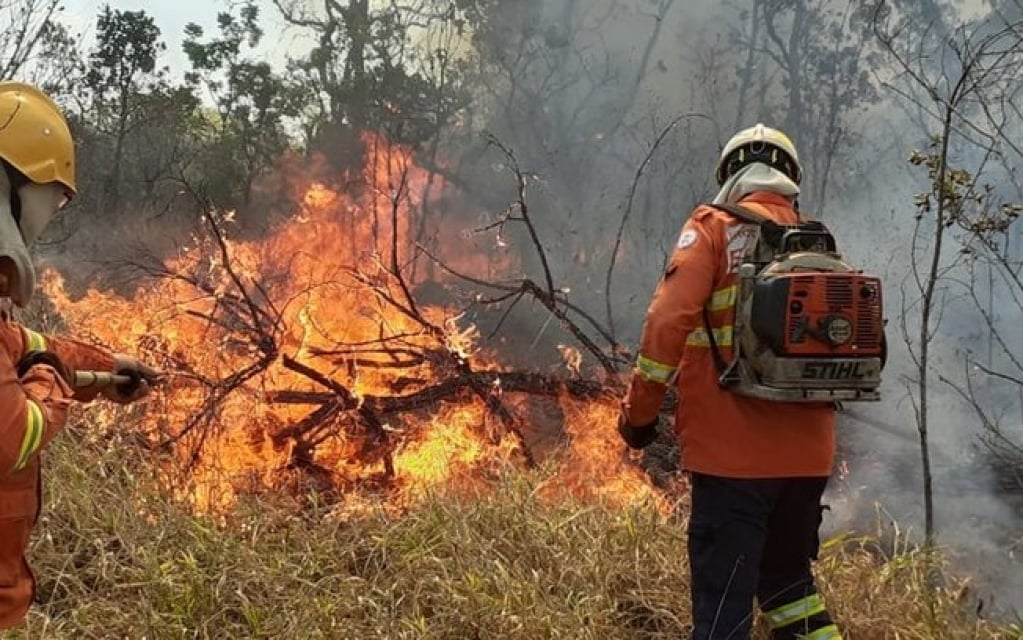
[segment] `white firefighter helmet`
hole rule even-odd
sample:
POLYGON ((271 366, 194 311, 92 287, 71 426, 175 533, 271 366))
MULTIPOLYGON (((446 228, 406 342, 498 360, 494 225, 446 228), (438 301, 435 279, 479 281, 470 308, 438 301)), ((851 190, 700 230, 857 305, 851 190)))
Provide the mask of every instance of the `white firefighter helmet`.
POLYGON ((797 184, 801 183, 802 171, 795 145, 789 137, 781 131, 759 123, 754 126, 743 130, 734 135, 723 148, 717 166, 715 175, 718 185, 722 185, 732 175, 745 166, 754 162, 762 162, 784 173, 797 184))
POLYGON ((25 306, 33 294, 36 277, 28 250, 61 207, 76 192, 74 143, 67 123, 60 109, 45 93, 30 85, 14 82, 0 82, 0 195, 0 297, 8 297, 19 306, 25 306))

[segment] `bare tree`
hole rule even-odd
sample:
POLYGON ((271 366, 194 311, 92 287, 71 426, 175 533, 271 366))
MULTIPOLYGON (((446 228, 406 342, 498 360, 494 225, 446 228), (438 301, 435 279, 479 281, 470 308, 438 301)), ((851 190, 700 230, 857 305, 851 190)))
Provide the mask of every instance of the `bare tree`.
POLYGON ((807 166, 805 193, 819 212, 827 208, 836 161, 849 149, 856 113, 879 98, 870 73, 870 57, 874 52, 868 3, 845 0, 761 0, 740 14, 749 14, 751 27, 745 32, 737 31, 735 37, 744 47, 746 56, 740 78, 737 122, 746 116, 777 121, 795 138, 807 166), (755 86, 759 89, 759 98, 754 105, 747 104, 755 86))
POLYGON ((42 49, 47 37, 54 29, 54 21, 61 9, 60 0, 0 0, 0 81, 18 78, 26 67, 37 61, 36 57, 42 49))
POLYGON ((945 36, 932 40, 932 33, 912 28, 881 2, 874 18, 875 32, 899 72, 888 84, 899 96, 919 106, 927 120, 929 143, 926 149, 913 152, 909 162, 926 170, 928 189, 915 197, 916 213, 907 290, 904 289, 900 326, 914 366, 915 378, 909 382, 916 415, 924 479, 925 533, 928 544, 934 541, 933 485, 929 433, 931 420, 929 396, 934 369, 931 360, 931 346, 939 332, 950 287, 959 268, 964 264, 964 252, 955 252, 955 227, 970 229, 991 218, 989 208, 990 189, 981 180, 1006 136, 1003 119, 992 117, 992 108, 1004 107, 1018 90, 1020 65, 1023 60, 1023 41, 1020 37, 1020 24, 977 23, 960 25, 945 36), (971 171, 955 165, 951 158, 966 149, 976 159, 971 171))

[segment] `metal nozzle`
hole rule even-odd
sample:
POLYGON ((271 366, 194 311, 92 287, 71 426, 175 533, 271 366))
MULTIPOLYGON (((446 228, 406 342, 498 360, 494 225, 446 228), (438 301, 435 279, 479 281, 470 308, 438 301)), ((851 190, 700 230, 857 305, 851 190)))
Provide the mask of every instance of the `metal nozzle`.
POLYGON ((84 371, 75 371, 74 378, 74 387, 79 389, 84 388, 105 388, 113 386, 131 385, 133 381, 132 376, 116 374, 110 372, 94 371, 84 371))

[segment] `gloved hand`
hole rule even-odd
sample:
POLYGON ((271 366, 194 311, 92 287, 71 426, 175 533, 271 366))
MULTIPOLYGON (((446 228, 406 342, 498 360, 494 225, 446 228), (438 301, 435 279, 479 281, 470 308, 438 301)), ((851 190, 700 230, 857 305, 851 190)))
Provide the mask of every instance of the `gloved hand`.
POLYGON ((633 426, 629 424, 626 416, 623 412, 619 417, 618 428, 618 432, 627 445, 633 449, 640 450, 645 448, 655 441, 658 436, 657 426, 659 425, 659 417, 657 417, 649 424, 638 426, 633 426))
POLYGON ((24 377, 32 367, 40 364, 49 366, 55 370, 60 377, 64 380, 65 384, 71 385, 73 378, 72 374, 55 353, 48 351, 33 350, 26 353, 19 361, 16 366, 17 375, 19 379, 24 377))
POLYGON ((113 373, 130 377, 132 381, 127 384, 104 388, 101 393, 105 398, 120 404, 128 404, 146 397, 151 391, 152 385, 158 381, 163 374, 135 358, 124 354, 115 354, 115 363, 113 369, 113 373))

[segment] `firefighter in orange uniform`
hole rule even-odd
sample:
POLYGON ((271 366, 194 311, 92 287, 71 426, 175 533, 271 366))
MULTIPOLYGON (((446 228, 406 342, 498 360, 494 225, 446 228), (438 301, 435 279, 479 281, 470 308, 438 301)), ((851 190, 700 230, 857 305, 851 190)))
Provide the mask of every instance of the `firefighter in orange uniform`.
MULTIPOLYGON (((34 595, 34 579, 25 557, 31 532, 41 508, 41 475, 40 452, 65 425, 70 401, 87 401, 101 395, 117 403, 129 403, 144 397, 159 373, 131 357, 119 356, 68 338, 43 335, 4 319, 0 321, 0 491, 0 629, 12 628, 22 622, 34 595), (102 389, 73 389, 75 369, 115 372, 130 376, 132 384, 102 389)), ((28 303, 35 287, 35 273, 27 250, 64 203, 75 193, 74 145, 68 126, 57 106, 34 86, 4 81, 0 85, 0 247, 0 296, 22 307, 28 303)))
MULTIPOLYGON (((818 531, 822 514, 821 497, 832 469, 835 443, 835 411, 832 404, 781 403, 738 395, 720 387, 711 348, 715 341, 726 361, 730 361, 738 266, 753 227, 716 208, 701 204, 685 224, 649 308, 631 384, 623 403, 618 432, 630 447, 641 450, 655 439, 659 410, 668 384, 676 384, 679 397, 675 428, 681 443, 683 469, 690 474, 692 505, 688 531, 694 640, 740 639, 750 637, 754 598, 766 617, 775 639, 833 640, 842 638, 815 586, 810 566, 819 548, 818 531)), ((738 204, 780 224, 796 224, 801 169, 795 146, 783 132, 759 124, 736 134, 723 149, 715 175, 721 188, 713 204, 738 204)))

